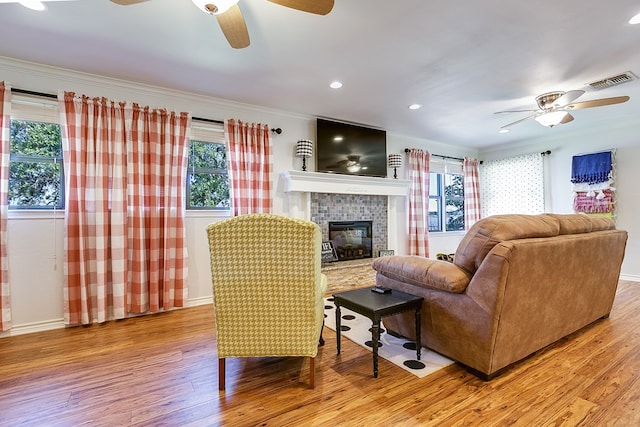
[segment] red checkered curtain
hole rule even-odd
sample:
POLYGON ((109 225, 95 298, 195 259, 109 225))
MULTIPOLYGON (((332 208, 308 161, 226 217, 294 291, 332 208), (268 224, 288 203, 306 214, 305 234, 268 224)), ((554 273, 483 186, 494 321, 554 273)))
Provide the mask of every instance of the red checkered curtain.
POLYGON ((0 331, 11 329, 10 288, 8 274, 7 228, 8 206, 8 200, 10 145, 10 123, 11 101, 11 91, 9 85, 0 81, 0 156, 1 160, 0 167, 0 331))
POLYGON ((467 230, 477 221, 481 218, 480 192, 479 181, 479 161, 476 159, 472 159, 465 157, 463 161, 463 177, 464 199, 464 211, 465 227, 467 230))
POLYGON ((429 165, 430 155, 428 151, 424 151, 417 149, 411 149, 409 153, 408 170, 410 186, 408 221, 409 229, 408 239, 409 247, 409 255, 416 255, 425 257, 429 257, 428 226, 429 180, 429 165))
POLYGON ((272 149, 270 139, 269 125, 251 124, 231 119, 227 121, 226 131, 227 129, 231 203, 233 216, 252 213, 270 213, 272 208, 271 185, 272 161, 272 149))
POLYGON ((185 199, 187 163, 188 159, 190 118, 187 113, 177 113, 133 105, 132 139, 127 146, 127 180, 129 275, 128 301, 129 311, 134 313, 153 312, 184 306, 187 298, 187 254, 185 221, 185 199))
POLYGON ((61 99, 61 124, 65 173, 65 281, 64 286, 65 324, 74 325, 125 318, 129 313, 153 312, 183 305, 186 298, 186 252, 184 222, 184 187, 188 146, 189 116, 185 113, 179 114, 133 106, 100 98, 77 97, 66 91, 61 99))

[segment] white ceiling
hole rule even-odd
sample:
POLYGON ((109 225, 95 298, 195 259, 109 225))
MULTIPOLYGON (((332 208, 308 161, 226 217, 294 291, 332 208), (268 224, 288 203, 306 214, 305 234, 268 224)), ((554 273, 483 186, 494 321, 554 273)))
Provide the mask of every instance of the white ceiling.
POLYGON ((48 11, 37 12, 16 4, 0 4, 0 56, 8 57, 276 109, 341 120, 382 128, 396 134, 477 148, 531 140, 553 133, 567 133, 636 120, 640 117, 640 80, 596 92, 584 86, 589 82, 631 70, 640 77, 640 25, 632 26, 626 22, 640 11, 640 3, 635 0, 553 0, 521 1, 493 0, 458 2, 449 0, 337 0, 331 13, 323 17, 293 10, 262 0, 239 0, 252 42, 247 49, 236 50, 229 47, 214 18, 202 12, 189 0, 153 0, 133 6, 119 6, 107 0, 73 0, 48 3, 48 11), (512 128, 510 134, 497 134, 500 127, 528 114, 494 115, 499 110, 535 108, 535 96, 547 91, 587 89, 579 101, 628 94, 632 99, 624 104, 574 111, 575 121, 549 129, 530 119, 512 128), (345 84, 339 91, 328 88, 329 82, 338 79, 345 84), (421 103, 423 108, 414 112, 407 108, 410 103, 421 103))

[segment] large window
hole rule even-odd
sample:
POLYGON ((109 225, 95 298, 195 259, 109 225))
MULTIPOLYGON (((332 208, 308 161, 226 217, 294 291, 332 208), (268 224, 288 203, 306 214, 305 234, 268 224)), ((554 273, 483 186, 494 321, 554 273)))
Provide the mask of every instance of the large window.
POLYGON ((229 209, 229 187, 227 166, 226 147, 224 139, 224 131, 222 125, 202 125, 197 123, 192 126, 192 138, 190 144, 189 162, 187 174, 187 209, 198 210, 225 210, 229 209))
POLYGON ((430 232, 437 232, 464 231, 465 227, 464 222, 464 195, 463 178, 461 166, 455 165, 441 164, 433 161, 430 165, 430 169, 435 171, 430 172, 429 205, 429 221, 428 228, 430 232))
MULTIPOLYGON (((12 105, 12 117, 10 133, 10 150, 9 209, 64 209, 64 174, 61 135, 57 105, 56 101, 39 103, 17 96, 12 105)), ((228 210, 230 206, 226 151, 223 125, 219 123, 200 123, 196 121, 192 124, 187 179, 185 184, 187 191, 187 209, 199 210, 228 210)))

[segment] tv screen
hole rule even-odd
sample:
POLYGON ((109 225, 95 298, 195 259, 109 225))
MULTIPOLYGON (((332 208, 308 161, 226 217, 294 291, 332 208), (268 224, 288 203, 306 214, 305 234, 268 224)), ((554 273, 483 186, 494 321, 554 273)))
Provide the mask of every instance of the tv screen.
POLYGON ((351 175, 385 177, 387 176, 386 136, 386 131, 357 125, 317 118, 316 150, 316 171, 351 175))

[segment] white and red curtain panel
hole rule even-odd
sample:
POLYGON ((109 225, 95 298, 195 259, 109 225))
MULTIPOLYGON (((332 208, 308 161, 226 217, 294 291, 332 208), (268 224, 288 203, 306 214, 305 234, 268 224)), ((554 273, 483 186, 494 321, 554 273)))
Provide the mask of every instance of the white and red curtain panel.
POLYGON ((65 176, 65 281, 64 285, 65 321, 67 325, 86 324, 124 318, 130 313, 154 312, 184 305, 187 295, 187 254, 184 223, 184 199, 190 119, 187 113, 177 113, 98 98, 77 97, 72 93, 66 92, 60 96, 61 123, 65 176))
POLYGON ((0 81, 0 157, 1 161, 0 166, 0 331, 11 329, 10 288, 8 274, 7 226, 8 207, 9 170, 10 148, 10 123, 11 101, 11 91, 9 85, 0 81))
POLYGON ((408 233, 409 255, 416 255, 425 257, 429 256, 428 228, 429 178, 429 166, 430 156, 429 152, 417 149, 412 149, 409 151, 408 170, 410 185, 408 223, 409 228, 408 233))
POLYGON ((251 213, 270 213, 272 208, 271 183, 272 167, 272 148, 270 140, 270 130, 268 125, 246 123, 231 118, 226 124, 228 148, 230 187, 232 212, 234 216, 251 213))
POLYGON ((465 157, 463 161, 463 177, 464 199, 464 211, 465 227, 467 230, 476 222, 481 218, 481 210, 479 176, 479 160, 465 157))

